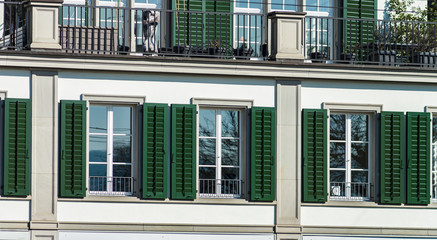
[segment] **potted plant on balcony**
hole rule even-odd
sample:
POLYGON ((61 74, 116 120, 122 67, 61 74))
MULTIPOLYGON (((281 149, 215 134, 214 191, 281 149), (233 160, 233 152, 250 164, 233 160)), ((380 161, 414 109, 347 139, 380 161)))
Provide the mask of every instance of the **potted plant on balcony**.
POLYGON ((210 55, 217 56, 221 56, 225 55, 226 51, 226 48, 223 47, 220 40, 217 39, 209 42, 208 53, 210 55))

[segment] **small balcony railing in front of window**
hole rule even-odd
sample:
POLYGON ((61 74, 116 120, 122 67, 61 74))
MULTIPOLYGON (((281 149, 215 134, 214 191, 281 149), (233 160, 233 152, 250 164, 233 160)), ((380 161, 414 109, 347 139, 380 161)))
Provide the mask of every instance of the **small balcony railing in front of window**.
POLYGON ((199 186, 199 193, 201 198, 241 198, 241 180, 237 179, 200 179, 199 186))
POLYGON ((89 176, 89 195, 108 196, 129 196, 133 195, 133 191, 134 177, 118 177, 96 176, 89 176))
POLYGON ((369 201, 370 199, 370 183, 354 182, 330 182, 330 200, 341 201, 369 201))

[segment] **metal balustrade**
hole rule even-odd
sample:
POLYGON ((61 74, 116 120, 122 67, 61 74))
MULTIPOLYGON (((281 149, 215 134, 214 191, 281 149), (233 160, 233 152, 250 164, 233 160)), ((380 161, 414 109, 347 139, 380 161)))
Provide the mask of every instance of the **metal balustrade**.
POLYGON ((27 22, 25 17, 26 15, 26 10, 23 2, 6 2, 0 1, 0 9, 3 14, 1 19, 0 17, 0 50, 23 50, 27 45, 27 22))
POLYGON ((72 53, 111 54, 149 55, 154 56, 190 56, 229 59, 254 59, 261 60, 267 58, 267 14, 211 12, 155 9, 133 8, 120 6, 116 7, 100 6, 84 6, 63 4, 63 9, 60 13, 60 44, 64 51, 72 53), (132 19, 132 26, 128 23, 127 19, 132 19))
POLYGON ((368 183, 352 182, 330 182, 330 200, 345 201, 366 201, 370 200, 370 184, 368 183))
POLYGON ((241 198, 241 180, 235 179, 199 179, 199 193, 201 198, 241 198))
POLYGON ((128 196, 133 195, 134 183, 134 177, 118 177, 96 176, 90 176, 89 179, 89 195, 110 196, 128 196))

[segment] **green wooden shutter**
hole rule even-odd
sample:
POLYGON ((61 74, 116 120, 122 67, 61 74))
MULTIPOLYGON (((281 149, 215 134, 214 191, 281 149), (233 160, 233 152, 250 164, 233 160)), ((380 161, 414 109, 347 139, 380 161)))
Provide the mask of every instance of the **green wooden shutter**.
POLYGON ((77 101, 61 100, 60 108, 61 112, 60 131, 60 194, 59 192, 60 197, 85 197, 86 193, 86 130, 86 101, 77 101))
POLYGON ((171 159, 171 199, 194 199, 196 195, 196 119, 197 109, 196 105, 190 105, 174 104, 171 106, 172 116, 172 120, 171 150, 172 154, 171 159))
POLYGON ((218 12, 227 13, 232 13, 232 1, 228 0, 215 1, 213 0, 173 0, 172 4, 174 12, 173 21, 173 45, 188 46, 186 45, 204 48, 210 46, 227 46, 232 45, 232 15, 216 14, 210 14, 218 12), (179 12, 181 11, 191 11, 189 12, 179 12))
POLYGON ((253 107, 251 110, 251 201, 275 201, 276 175, 276 115, 275 108, 263 107, 253 107))
POLYGON ((167 104, 154 104, 148 103, 143 105, 143 178, 142 187, 143 185, 142 194, 143 198, 152 199, 163 199, 167 198, 168 170, 168 145, 169 113, 168 114, 169 108, 167 104))
POLYGON ((404 202, 404 188, 405 184, 404 181, 405 147, 405 118, 403 112, 382 112, 381 117, 381 185, 380 189, 381 193, 380 199, 381 203, 390 204, 400 204, 404 202))
POLYGON ((344 18, 348 18, 343 23, 344 51, 349 53, 353 52, 357 53, 362 54, 363 46, 373 42, 373 38, 376 24, 373 20, 377 19, 376 14, 377 3, 376 0, 344 0, 344 18))
POLYGON ((9 196, 26 196, 30 194, 30 177, 31 133, 31 101, 28 99, 13 99, 7 98, 5 101, 5 115, 4 138, 4 195, 9 196))
POLYGON ((429 204, 431 196, 430 191, 430 140, 430 127, 431 117, 429 113, 418 113, 408 112, 407 115, 407 186, 407 204, 429 204))
POLYGON ((302 135, 303 171, 302 170, 303 193, 303 202, 327 202, 327 164, 328 160, 327 147, 327 110, 323 109, 303 109, 303 121, 302 125, 303 130, 302 135))
POLYGON ((205 3, 205 41, 211 47, 215 46, 220 47, 232 46, 232 38, 231 40, 232 32, 232 19, 233 15, 229 14, 222 14, 225 13, 232 13, 232 1, 226 0, 206 0, 205 3))

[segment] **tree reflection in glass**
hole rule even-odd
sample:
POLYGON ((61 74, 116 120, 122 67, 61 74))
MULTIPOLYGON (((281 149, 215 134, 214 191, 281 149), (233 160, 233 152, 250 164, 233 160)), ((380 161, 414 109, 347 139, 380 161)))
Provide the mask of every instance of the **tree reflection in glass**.
POLYGON ((345 119, 346 119, 344 114, 331 114, 330 117, 330 139, 333 140, 345 140, 345 119))

